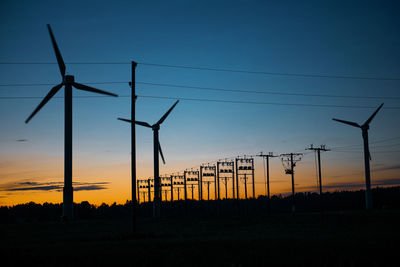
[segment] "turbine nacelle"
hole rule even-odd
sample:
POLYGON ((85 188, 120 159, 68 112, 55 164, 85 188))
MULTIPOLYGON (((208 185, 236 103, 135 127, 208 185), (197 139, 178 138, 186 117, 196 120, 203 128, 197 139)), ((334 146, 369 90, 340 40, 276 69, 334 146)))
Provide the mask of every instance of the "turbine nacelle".
POLYGON ((368 131, 370 129, 369 124, 364 124, 361 126, 359 127, 364 131, 368 131))
POLYGON ((160 129, 160 125, 156 124, 155 124, 151 126, 152 130, 154 131, 158 131, 160 129))
POLYGON ((65 75, 63 81, 64 84, 70 84, 72 85, 75 81, 75 79, 73 75, 65 75))

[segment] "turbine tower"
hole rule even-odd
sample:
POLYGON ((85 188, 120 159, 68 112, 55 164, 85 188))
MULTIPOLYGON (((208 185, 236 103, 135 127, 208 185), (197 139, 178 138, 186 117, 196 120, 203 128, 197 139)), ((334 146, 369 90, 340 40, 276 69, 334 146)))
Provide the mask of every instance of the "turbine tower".
POLYGON ((337 119, 333 118, 333 120, 346 124, 350 125, 354 127, 361 128, 362 132, 363 141, 364 149, 364 156, 365 170, 366 190, 365 194, 366 198, 366 208, 367 210, 372 209, 372 197, 371 193, 370 174, 370 165, 369 161, 371 160, 371 154, 370 156, 369 146, 368 135, 369 125, 372 120, 385 103, 382 103, 372 115, 366 120, 364 124, 360 125, 358 123, 337 119))
POLYGON ((47 24, 48 29, 55 54, 62 78, 62 82, 52 88, 32 113, 26 120, 25 123, 28 123, 36 114, 63 86, 65 87, 64 92, 65 93, 64 100, 65 115, 64 138, 64 177, 63 200, 63 218, 68 219, 73 219, 73 198, 72 175, 72 86, 77 89, 116 97, 118 95, 107 92, 75 82, 73 75, 65 75, 66 67, 57 44, 49 24, 47 24))
MULTIPOLYGON (((153 213, 153 217, 157 218, 160 217, 160 212, 161 192, 160 188, 159 165, 159 155, 161 155, 162 160, 165 165, 165 160, 162 151, 159 140, 159 132, 160 126, 164 121, 177 104, 178 104, 179 100, 177 100, 169 110, 162 116, 158 122, 152 125, 146 122, 139 121, 135 121, 135 125, 136 124, 149 128, 153 129, 153 137, 154 169, 154 192, 153 213)), ((122 118, 118 118, 118 120, 126 121, 127 122, 132 123, 132 120, 122 118)))

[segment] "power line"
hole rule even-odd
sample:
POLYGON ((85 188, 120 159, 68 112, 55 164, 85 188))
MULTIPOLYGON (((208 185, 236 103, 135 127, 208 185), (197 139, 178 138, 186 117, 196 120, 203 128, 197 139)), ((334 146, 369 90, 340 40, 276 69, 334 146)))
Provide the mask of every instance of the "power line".
MULTIPOLYGON (((297 93, 293 93, 270 91, 244 90, 235 89, 231 89, 211 87, 205 87, 186 85, 181 85, 164 83, 142 82, 135 82, 138 84, 167 87, 174 88, 182 88, 200 90, 218 91, 225 92, 249 93, 260 94, 276 95, 293 96, 317 97, 336 98, 340 98, 363 99, 400 99, 400 97, 394 96, 367 96, 345 95, 317 94, 297 93)), ((49 86, 54 85, 51 83, 28 83, 24 84, 0 84, 0 87, 13 87, 36 86, 49 86)), ((109 81, 105 82, 86 82, 83 84, 128 84, 128 82, 118 81, 109 81)))
MULTIPOLYGON (((140 65, 156 67, 171 68, 185 69, 205 71, 227 72, 236 73, 254 74, 259 75, 282 76, 302 77, 307 78, 319 78, 342 79, 365 80, 397 81, 400 81, 400 78, 394 77, 369 77, 365 76, 345 75, 312 74, 302 73, 278 72, 254 71, 247 70, 231 69, 226 68, 206 67, 195 66, 185 65, 176 65, 153 63, 139 62, 140 65)), ((127 62, 70 62, 66 64, 75 65, 127 65, 131 63, 127 62)), ((53 62, 0 62, 0 65, 41 65, 58 64, 53 62)))
MULTIPOLYGON (((15 83, 11 84, 0 84, 0 87, 17 87, 34 86, 51 86, 55 84, 56 83, 15 83)), ((128 84, 128 82, 118 81, 107 81, 103 82, 84 82, 84 84, 128 84)))
MULTIPOLYGON (((378 153, 396 153, 400 152, 400 150, 389 150, 387 151, 373 151, 373 154, 378 153)), ((332 150, 332 152, 347 153, 355 153, 360 154, 364 152, 362 151, 342 151, 332 150)))
MULTIPOLYGON (((330 148, 335 150, 337 149, 341 149, 345 148, 346 150, 346 148, 351 149, 356 148, 360 148, 363 146, 359 144, 355 144, 353 145, 349 145, 336 147, 330 148)), ((393 137, 391 138, 383 139, 372 142, 369 143, 371 144, 383 143, 386 142, 400 139, 400 137, 393 137)))
POLYGON ((365 96, 343 95, 318 94, 295 93, 268 91, 244 90, 232 89, 221 88, 209 87, 204 87, 184 85, 168 84, 163 83, 141 82, 137 82, 138 84, 151 85, 169 87, 184 88, 200 90, 220 91, 225 92, 251 93, 260 94, 271 94, 275 95, 294 96, 320 97, 339 98, 346 98, 369 99, 400 99, 400 97, 392 96, 365 96))
POLYGON ((187 69, 200 70, 208 71, 229 72, 237 73, 258 74, 266 75, 283 76, 293 76, 297 77, 318 78, 324 78, 345 79, 349 79, 370 80, 384 80, 399 81, 400 78, 384 77, 375 77, 353 76, 335 75, 313 74, 298 73, 276 72, 252 71, 233 69, 216 68, 204 67, 191 66, 175 65, 160 64, 152 63, 141 63, 139 64, 150 66, 162 67, 175 68, 187 69))
MULTIPOLYGON (((266 105, 287 106, 315 107, 328 108, 354 108, 358 109, 375 108, 375 106, 362 106, 342 105, 320 104, 313 104, 293 103, 271 102, 248 101, 232 100, 215 99, 203 98, 196 98, 174 97, 161 96, 143 95, 137 95, 138 97, 159 99, 182 100, 188 101, 207 102, 225 103, 240 104, 266 105)), ((9 97, 5 96, 1 96, 0 100, 5 100, 28 99, 41 99, 44 97, 38 96, 15 96, 9 97)), ((74 96, 74 98, 99 98, 106 97, 108 96, 74 96)), ((400 107, 385 107, 385 109, 391 109, 396 110, 400 109, 400 107)), ((121 95, 118 97, 125 98, 130 97, 130 95, 121 95)), ((55 98, 64 98, 62 97, 52 97, 55 98)))
MULTIPOLYGON (((332 149, 340 149, 347 148, 352 149, 353 147, 356 148, 361 148, 362 146, 363 145, 355 144, 353 145, 349 145, 337 147, 333 147, 332 149)), ((394 138, 382 139, 377 141, 371 142, 370 143, 370 144, 381 143, 394 140, 400 139, 400 137, 392 137, 394 138)))
MULTIPOLYGON (((333 149, 336 151, 353 151, 360 150, 361 148, 361 146, 359 146, 357 147, 337 149, 333 149)), ((384 145, 370 146, 370 148, 375 148, 373 149, 377 148, 390 147, 399 146, 400 144, 400 143, 396 143, 398 144, 390 144, 384 145)))

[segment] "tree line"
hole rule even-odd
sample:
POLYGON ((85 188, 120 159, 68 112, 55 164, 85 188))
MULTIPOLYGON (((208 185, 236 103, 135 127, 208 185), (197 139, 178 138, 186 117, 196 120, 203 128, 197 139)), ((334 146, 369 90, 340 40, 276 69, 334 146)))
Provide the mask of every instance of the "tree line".
MULTIPOLYGON (((238 214, 247 215, 256 215, 269 213, 285 213, 292 212, 292 207, 293 201, 292 196, 275 195, 269 200, 264 196, 260 196, 256 199, 240 200, 229 199, 218 201, 214 200, 206 201, 199 201, 195 200, 167 202, 162 202, 162 213, 163 217, 187 215, 192 216, 206 215, 204 216, 238 214)), ((295 194, 295 200, 296 212, 344 211, 355 210, 361 210, 365 208, 365 190, 347 191, 326 192, 321 196, 316 193, 308 192, 295 194)), ((49 203, 38 204, 30 201, 29 203, 0 207, 0 223, 17 223, 51 221, 61 221, 60 214, 62 214, 62 203, 53 204, 49 203)), ((120 204, 114 203, 110 205, 105 203, 98 205, 90 204, 87 200, 80 203, 74 203, 74 212, 76 218, 82 220, 105 219, 130 219, 131 203, 127 200, 125 204, 120 204)), ((374 203, 373 202, 374 209, 400 209, 400 186, 394 187, 376 188, 372 190, 374 203)), ((137 211, 138 216, 147 217, 151 217, 152 213, 152 203, 145 202, 138 205, 137 211)))

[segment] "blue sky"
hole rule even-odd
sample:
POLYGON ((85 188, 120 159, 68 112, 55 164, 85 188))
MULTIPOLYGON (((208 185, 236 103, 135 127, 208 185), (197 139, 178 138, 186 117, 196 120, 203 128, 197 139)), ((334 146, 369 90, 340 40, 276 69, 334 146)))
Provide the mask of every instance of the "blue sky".
MULTIPOLYGON (((399 4, 395 1, 64 1, 3 1, 0 17, 0 33, 3 37, 0 46, 0 62, 56 62, 46 27, 47 22, 51 25, 67 67, 67 73, 74 75, 78 82, 128 82, 130 78, 130 60, 139 62, 136 74, 138 82, 162 83, 205 87, 272 92, 387 97, 392 99, 330 98, 225 92, 166 87, 137 84, 137 95, 259 102, 361 106, 377 107, 384 101, 385 106, 371 124, 370 138, 378 147, 371 146, 374 167, 396 166, 399 155, 399 149, 399 80, 319 78, 194 70, 151 66, 139 63, 149 63, 281 73, 296 73, 339 76, 400 78, 399 4), (122 64, 75 65, 68 62, 127 62, 122 64)), ((160 138, 167 164, 161 167, 161 173, 177 171, 221 158, 272 151, 279 153, 299 152, 312 143, 336 147, 354 145, 355 152, 331 152, 324 154, 328 178, 333 185, 337 173, 343 177, 356 172, 362 173, 351 178, 363 181, 362 142, 360 130, 330 120, 334 117, 363 123, 375 108, 333 108, 275 105, 259 105, 188 101, 182 100, 161 127, 160 138)), ((1 167, 20 163, 29 156, 37 159, 37 165, 55 166, 60 170, 50 177, 62 180, 63 136, 63 100, 59 98, 51 100, 26 126, 24 121, 41 99, 0 99, 0 183, 10 182, 20 176, 1 167), (15 142, 25 138, 27 142, 15 142)), ((96 180, 99 175, 98 166, 124 169, 127 176, 125 183, 129 185, 129 127, 115 118, 129 116, 130 98, 119 98, 78 98, 74 100, 74 157, 77 176, 83 181, 96 180)), ((57 65, 2 65, 0 67, 0 84, 60 83, 57 65)), ((145 177, 152 175, 152 130, 137 127, 138 174, 145 177)), ((137 119, 153 123, 174 103, 173 99, 139 98, 137 102, 137 119)), ((0 86, 0 97, 19 96, 45 96, 52 85, 19 87, 0 86)), ((313 154, 307 154, 304 158, 300 177, 306 177, 303 184, 312 184, 315 175, 313 154)), ((96 84, 97 88, 128 96, 130 90, 127 84, 96 84)), ((27 166, 21 179, 42 179, 39 171, 35 177, 33 166, 27 166)), ((280 161, 276 160, 272 166, 279 171, 280 179, 286 179, 280 161)), ((376 174, 372 178, 398 178, 398 173, 376 174)), ((114 178, 108 176, 101 179, 112 184, 114 178)), ((89 95, 75 90, 74 96, 89 95)), ((63 97, 63 89, 56 96, 63 97)))

